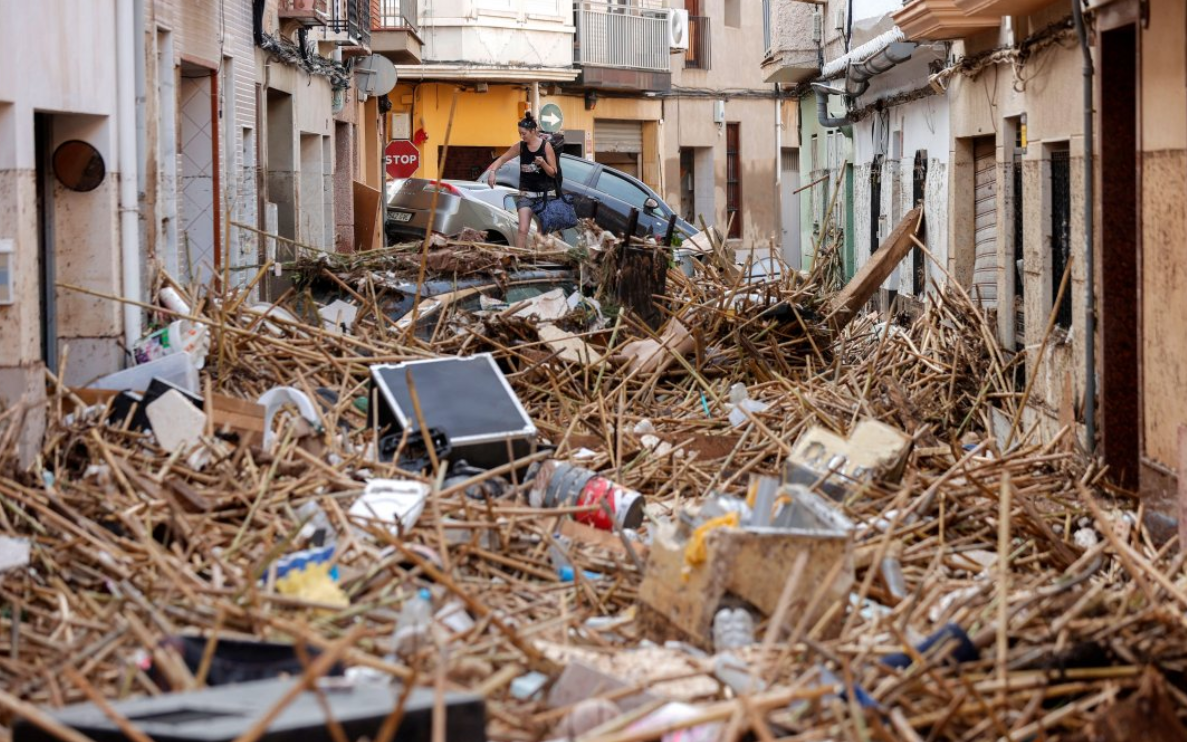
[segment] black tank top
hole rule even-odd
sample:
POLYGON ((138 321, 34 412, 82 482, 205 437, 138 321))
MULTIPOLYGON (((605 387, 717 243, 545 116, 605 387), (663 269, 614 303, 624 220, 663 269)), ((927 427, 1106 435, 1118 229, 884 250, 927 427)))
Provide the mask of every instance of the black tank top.
POLYGON ((526 142, 521 142, 520 155, 520 190, 535 192, 552 191, 555 186, 553 178, 547 175, 543 168, 535 164, 534 159, 538 156, 546 160, 546 150, 547 142, 542 139, 539 149, 535 151, 530 151, 526 142))

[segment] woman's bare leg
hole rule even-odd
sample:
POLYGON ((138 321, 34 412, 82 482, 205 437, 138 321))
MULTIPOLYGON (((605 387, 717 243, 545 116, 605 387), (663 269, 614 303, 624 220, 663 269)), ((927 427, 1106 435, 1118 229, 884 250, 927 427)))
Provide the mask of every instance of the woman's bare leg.
POLYGON ((531 220, 533 213, 531 207, 523 207, 518 210, 519 223, 517 237, 517 247, 523 249, 527 247, 527 239, 531 220))

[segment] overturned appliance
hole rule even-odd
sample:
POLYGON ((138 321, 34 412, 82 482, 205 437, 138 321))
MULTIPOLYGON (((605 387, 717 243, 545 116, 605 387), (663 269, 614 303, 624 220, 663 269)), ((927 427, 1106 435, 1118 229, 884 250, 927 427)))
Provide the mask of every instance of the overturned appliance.
POLYGON ((472 356, 444 358, 373 366, 371 370, 371 423, 378 429, 380 460, 390 461, 408 434, 423 433, 418 421, 417 404, 425 427, 435 441, 447 440, 450 460, 464 459, 469 464, 483 468, 495 468, 534 453, 537 430, 490 353, 472 356))

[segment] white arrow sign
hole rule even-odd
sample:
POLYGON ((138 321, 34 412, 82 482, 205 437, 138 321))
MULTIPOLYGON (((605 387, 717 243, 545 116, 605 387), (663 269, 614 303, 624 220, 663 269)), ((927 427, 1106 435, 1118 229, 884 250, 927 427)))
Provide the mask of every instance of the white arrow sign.
POLYGON ((545 123, 551 125, 549 126, 554 126, 560 123, 562 119, 558 116, 549 112, 541 116, 541 120, 545 123))

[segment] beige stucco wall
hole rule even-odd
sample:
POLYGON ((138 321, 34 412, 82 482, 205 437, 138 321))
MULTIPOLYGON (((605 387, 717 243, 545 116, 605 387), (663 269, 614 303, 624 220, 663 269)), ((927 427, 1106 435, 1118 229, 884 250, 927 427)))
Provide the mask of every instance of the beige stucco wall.
MULTIPOLYGON (((1082 59, 1078 47, 1053 45, 1032 56, 1023 70, 1024 83, 1016 80, 1010 65, 991 66, 974 79, 955 76, 948 90, 952 134, 949 242, 949 269, 967 288, 972 278, 973 253, 971 137, 994 136, 997 148, 998 174, 997 205, 998 295, 1009 310, 998 312, 999 334, 1005 343, 1013 308, 1012 281, 1013 243, 1005 237, 1013 234, 1007 163, 1014 144, 1005 120, 1026 113, 1029 143, 1023 159, 1024 278, 1027 373, 1035 378, 1030 403, 1044 414, 1044 430, 1049 434, 1065 400, 1065 386, 1069 379, 1078 422, 1082 423, 1084 384, 1084 322, 1086 299, 1083 206, 1083 111, 1079 95, 1082 83, 1082 59), (1040 359, 1039 351, 1054 300, 1050 247, 1049 184, 1050 145, 1066 144, 1069 150, 1071 203, 1070 237, 1073 257, 1071 284, 1073 321, 1070 333, 1055 329, 1040 359)), ((988 43, 979 36, 967 45, 977 49, 988 43)), ((962 55, 967 44, 957 42, 953 53, 962 55)), ((996 30, 984 35, 996 38, 996 30)))
MULTIPOLYGON (((1141 33, 1141 186, 1142 254, 1140 272, 1142 327, 1142 359, 1144 458, 1169 471, 1180 467, 1176 446, 1178 426, 1187 424, 1187 334, 1183 329, 1187 311, 1187 143, 1187 46, 1184 33, 1186 10, 1181 0, 1150 0, 1150 23, 1141 33)), ((1143 473, 1143 491, 1148 487, 1143 473)))
MULTIPOLYGON (((662 132, 664 159, 663 196, 668 203, 679 210, 680 148, 687 147, 711 149, 713 173, 713 203, 712 222, 724 225, 726 214, 726 127, 713 122, 714 101, 725 100, 725 123, 739 123, 742 201, 740 208, 743 227, 739 259, 745 259, 745 252, 754 249, 766 256, 770 240, 778 238, 780 202, 776 181, 779 165, 779 142, 784 136, 778 121, 774 85, 764 82, 762 68, 764 52, 762 2, 742 2, 739 27, 725 25, 725 0, 702 0, 700 13, 711 19, 711 63, 709 69, 685 69, 682 55, 672 55, 672 94, 665 97, 662 132)), ((793 146, 795 136, 790 134, 784 146, 793 146)))

